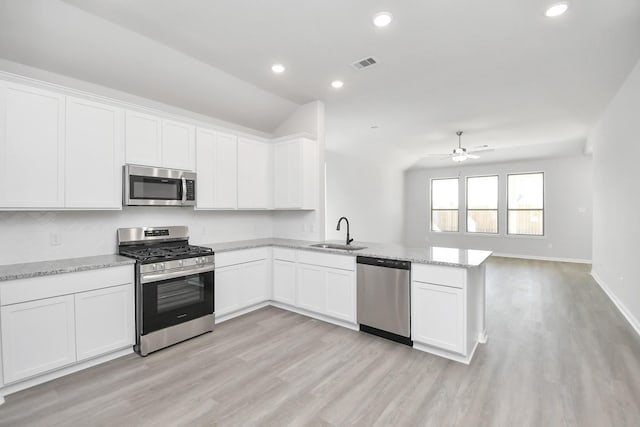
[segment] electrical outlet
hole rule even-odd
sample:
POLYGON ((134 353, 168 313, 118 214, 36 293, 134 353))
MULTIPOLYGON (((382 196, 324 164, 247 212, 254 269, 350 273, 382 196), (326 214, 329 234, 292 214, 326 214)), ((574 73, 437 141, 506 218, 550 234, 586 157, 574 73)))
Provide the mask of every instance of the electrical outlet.
POLYGON ((309 226, 310 233, 311 232, 315 232, 315 224, 311 223, 309 226))
POLYGON ((60 233, 58 232, 51 232, 50 235, 50 245, 53 246, 57 246, 62 244, 62 237, 60 233))
POLYGON ((554 244, 550 243, 547 245, 550 250, 553 246, 553 245, 554 244))

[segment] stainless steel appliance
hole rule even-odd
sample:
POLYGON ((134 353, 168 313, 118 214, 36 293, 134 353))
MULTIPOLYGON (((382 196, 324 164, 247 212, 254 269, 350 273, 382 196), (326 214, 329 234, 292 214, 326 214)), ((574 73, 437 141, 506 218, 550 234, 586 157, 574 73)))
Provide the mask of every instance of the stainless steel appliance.
POLYGON ((195 199, 196 173, 187 171, 134 165, 124 165, 123 170, 123 203, 128 206, 195 206, 195 199))
POLYGON ((214 254, 211 248, 188 245, 189 231, 186 226, 160 227, 120 228, 117 233, 120 254, 135 259, 136 335, 135 351, 143 356, 160 349, 213 330, 215 321, 214 302, 214 254))
POLYGON ((408 345, 412 345, 410 322, 410 262, 359 256, 355 259, 357 263, 357 319, 361 331, 370 333, 408 345))

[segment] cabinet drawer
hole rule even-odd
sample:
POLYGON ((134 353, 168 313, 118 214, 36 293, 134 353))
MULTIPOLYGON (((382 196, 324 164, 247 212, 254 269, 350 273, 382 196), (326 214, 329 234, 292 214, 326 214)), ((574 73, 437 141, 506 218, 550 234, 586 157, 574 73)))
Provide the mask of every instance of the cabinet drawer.
POLYGON ((461 288, 465 286, 466 269, 451 267, 434 265, 418 264, 413 263, 412 266, 412 280, 425 283, 429 283, 461 288))
POLYGON ((0 301, 2 306, 57 296, 70 294, 126 284, 132 284, 134 280, 133 264, 115 267, 54 275, 8 281, 0 284, 0 301))
POLYGON ((271 251, 271 247, 261 247, 259 248, 254 248, 241 250, 216 253, 215 258, 216 268, 218 268, 260 260, 270 258, 271 251))
POLYGON ((296 260, 296 250, 294 249, 282 248, 278 247, 274 247, 273 250, 273 258, 276 259, 286 261, 295 262, 296 260))
POLYGON ((299 250, 297 253, 297 257, 298 263, 301 263, 340 269, 354 271, 355 269, 355 258, 354 256, 325 253, 314 251, 299 250))

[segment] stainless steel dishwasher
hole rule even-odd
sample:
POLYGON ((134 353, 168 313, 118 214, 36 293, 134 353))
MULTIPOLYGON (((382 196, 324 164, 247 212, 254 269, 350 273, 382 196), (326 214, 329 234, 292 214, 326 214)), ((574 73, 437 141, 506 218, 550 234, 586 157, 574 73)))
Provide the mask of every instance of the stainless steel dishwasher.
POLYGON ((360 325, 360 330, 408 345, 412 345, 410 322, 410 262, 359 256, 355 259, 357 263, 357 320, 360 325))

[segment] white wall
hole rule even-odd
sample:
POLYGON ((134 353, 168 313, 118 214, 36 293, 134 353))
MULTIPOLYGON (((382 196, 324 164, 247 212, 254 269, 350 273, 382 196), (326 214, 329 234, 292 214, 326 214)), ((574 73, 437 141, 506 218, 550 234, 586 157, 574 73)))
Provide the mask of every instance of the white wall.
POLYGON ((387 157, 376 155, 371 152, 355 154, 328 150, 326 154, 327 159, 326 184, 327 189, 326 216, 326 233, 327 239, 345 240, 346 228, 343 223, 340 231, 336 231, 337 220, 344 215, 349 219, 351 236, 356 242, 361 241, 392 243, 402 242, 403 206, 403 169, 395 162, 390 152, 387 157))
POLYGON ((592 164, 590 156, 581 156, 505 163, 474 165, 470 163, 458 167, 422 170, 408 170, 405 175, 406 202, 405 207, 405 244, 412 246, 455 246, 491 250, 499 254, 572 260, 587 262, 591 259, 592 200, 591 195, 592 164), (461 233, 440 233, 430 232, 430 179, 459 176, 464 185, 465 176, 484 175, 498 174, 500 191, 499 208, 499 235, 485 236, 465 233, 464 190, 461 190, 459 221, 461 233), (506 236, 506 173, 535 172, 545 172, 545 237, 524 237, 506 236))
POLYGON ((609 294, 640 334, 640 273, 636 264, 640 253, 640 199, 638 163, 640 156, 640 140, 638 136, 638 120, 640 116, 640 63, 639 61, 589 136, 589 145, 593 148, 594 180, 593 261, 592 274, 609 294))

